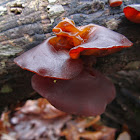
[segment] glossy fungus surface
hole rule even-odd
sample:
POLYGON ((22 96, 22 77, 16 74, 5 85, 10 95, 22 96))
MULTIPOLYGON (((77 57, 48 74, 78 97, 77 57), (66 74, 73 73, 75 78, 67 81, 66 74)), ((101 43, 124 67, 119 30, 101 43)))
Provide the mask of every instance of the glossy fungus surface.
POLYGON ((53 105, 57 108, 65 112, 80 115, 89 116, 98 115, 103 113, 107 104, 113 100, 115 96, 115 89, 113 83, 107 78, 102 74, 94 69, 92 64, 96 64, 96 57, 101 57, 106 55, 111 54, 122 49, 123 48, 132 46, 132 42, 131 42, 124 36, 99 25, 91 24, 83 26, 76 27, 73 21, 67 18, 66 18, 54 27, 53 32, 57 35, 48 39, 41 44, 24 53, 13 61, 22 68, 36 73, 32 78, 32 85, 33 89, 46 98, 53 105), (87 55, 87 56, 80 57, 80 55, 87 55), (93 55, 89 57, 88 55, 93 55))
POLYGON ((127 19, 135 23, 140 23, 140 4, 132 4, 134 5, 129 5, 124 8, 124 10, 123 10, 125 15, 127 19))
POLYGON ((111 7, 116 7, 121 5, 122 4, 122 0, 109 0, 109 3, 111 7))
POLYGON ((62 21, 56 26, 54 27, 53 32, 57 35, 48 41, 56 50, 62 50, 62 49, 66 50, 70 50, 70 52, 69 53, 72 59, 76 59, 81 55, 93 55, 97 57, 101 57, 118 51, 122 49, 123 48, 132 46, 132 42, 131 42, 124 36, 120 34, 110 30, 104 27, 98 25, 92 24, 88 24, 90 25, 76 27, 73 21, 67 18, 62 21))
POLYGON ((115 95, 115 89, 113 83, 107 78, 99 72, 95 70, 91 70, 93 71, 83 71, 77 76, 73 79, 69 80, 59 80, 61 79, 56 80, 51 78, 46 78, 36 75, 35 74, 32 78, 32 86, 34 90, 35 90, 48 100, 49 102, 57 108, 65 112, 75 114, 89 116, 100 114, 104 112, 106 105, 112 101, 114 99, 115 95))
POLYGON ((57 51, 48 43, 49 38, 48 40, 47 40, 38 46, 26 52, 18 57, 14 60, 17 65, 24 69, 29 70, 38 74, 44 77, 50 77, 60 79, 70 79, 76 76, 82 71, 83 67, 82 61, 77 59, 78 60, 74 60, 70 58, 68 51, 63 50, 57 51))
POLYGON ((90 24, 91 25, 76 27, 73 21, 67 18, 65 19, 59 23, 58 24, 58 25, 53 28, 53 31, 56 35, 56 37, 53 37, 53 38, 49 40, 49 42, 56 50, 65 49, 69 50, 70 49, 81 44, 82 44, 88 40, 90 36, 94 33, 95 27, 94 29, 94 25, 90 24))
POLYGON ((89 39, 84 43, 71 49, 69 53, 71 57, 71 58, 76 59, 81 55, 93 55, 97 57, 99 57, 111 54, 120 50, 123 48, 132 46, 132 42, 131 42, 124 36, 116 32, 110 30, 104 27, 98 26, 99 25, 94 25, 92 26, 96 29, 91 31, 93 31, 93 32, 91 36, 89 36, 89 39))

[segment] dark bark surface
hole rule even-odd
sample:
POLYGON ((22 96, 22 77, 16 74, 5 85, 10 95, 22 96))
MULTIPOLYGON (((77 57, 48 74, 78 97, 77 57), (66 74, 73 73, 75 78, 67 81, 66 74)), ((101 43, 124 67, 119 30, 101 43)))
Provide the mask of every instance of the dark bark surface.
MULTIPOLYGON (((73 19, 77 25, 85 25, 91 23, 99 24, 116 31, 124 35, 134 43, 133 47, 129 48, 108 56, 97 59, 97 63, 94 67, 99 70, 106 75, 111 78, 116 86, 117 94, 117 98, 108 106, 103 118, 108 118, 112 123, 117 124, 117 126, 124 124, 128 125, 129 129, 135 134, 135 138, 138 138, 139 134, 140 124, 140 61, 140 29, 139 25, 128 21, 124 16, 123 12, 123 8, 125 5, 133 3, 135 1, 128 2, 124 2, 121 7, 114 8, 110 8, 107 1, 98 0, 94 1, 88 0, 75 0, 68 2, 63 1, 63 5, 65 12, 54 20, 54 22, 52 25, 50 19, 53 18, 48 16, 47 8, 48 2, 43 0, 29 1, 23 0, 23 4, 12 5, 9 4, 7 12, 4 16, 0 16, 0 112, 8 105, 14 104, 21 100, 29 98, 35 94, 31 87, 30 79, 33 74, 29 72, 25 71, 21 69, 13 63, 13 59, 17 56, 29 49, 37 45, 50 36, 51 36, 51 29, 60 21, 62 16, 64 16, 73 19)), ((6 5, 8 1, 1 1, 0 3, 1 7, 6 5)))

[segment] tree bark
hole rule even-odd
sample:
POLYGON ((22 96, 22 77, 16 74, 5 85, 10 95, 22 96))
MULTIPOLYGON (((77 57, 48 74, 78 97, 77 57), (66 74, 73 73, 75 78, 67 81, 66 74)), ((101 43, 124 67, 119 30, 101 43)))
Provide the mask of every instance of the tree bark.
MULTIPOLYGON (((137 138, 139 136, 140 120, 140 53, 140 31, 139 24, 132 23, 126 19, 123 13, 123 7, 134 2, 124 2, 121 7, 113 8, 109 7, 108 1, 99 0, 93 1, 80 0, 82 1, 74 0, 70 1, 63 1, 63 6, 65 10, 64 16, 73 19, 77 25, 85 25, 91 23, 99 24, 116 31, 124 35, 134 43, 133 47, 129 48, 108 56, 97 59, 97 63, 94 67, 112 79, 116 87, 117 92, 117 96, 115 100, 108 106, 106 111, 103 116, 103 118, 109 118, 118 125, 127 124, 130 129, 135 133, 137 138)), ((31 87, 30 80, 33 74, 21 69, 13 63, 13 59, 17 56, 29 49, 39 44, 44 40, 51 36, 51 30, 60 20, 62 15, 56 18, 53 24, 51 24, 51 17, 48 16, 47 8, 48 2, 43 0, 37 1, 31 0, 29 1, 23 0, 25 4, 8 6, 8 10, 6 14, 0 17, 0 111, 2 111, 5 106, 10 105, 16 103, 21 100, 31 97, 34 93, 31 87)), ((2 1, 0 5, 5 6, 6 2, 2 1)))
POLYGON ((15 1, 10 2, 6 3, 5 1, 0 2, 0 5, 7 8, 5 15, 1 16, 0 19, 0 110, 2 111, 5 106, 15 103, 18 101, 26 98, 33 94, 33 91, 31 87, 30 81, 32 74, 32 73, 23 70, 14 64, 13 59, 25 51, 37 45, 47 38, 50 34, 51 28, 50 20, 48 17, 47 11, 45 10, 45 6, 47 6, 47 2, 40 1, 40 3, 37 2, 39 1, 33 1, 29 0, 31 1, 24 1, 20 4, 15 1), (19 13, 15 10, 21 7, 21 11, 19 13), (15 8, 14 10, 11 8, 15 8))

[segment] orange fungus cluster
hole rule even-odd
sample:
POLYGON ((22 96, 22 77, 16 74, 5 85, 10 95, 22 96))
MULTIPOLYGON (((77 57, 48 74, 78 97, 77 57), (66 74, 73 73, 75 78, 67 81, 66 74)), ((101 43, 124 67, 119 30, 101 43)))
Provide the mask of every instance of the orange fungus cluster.
POLYGON ((111 7, 116 7, 121 5, 122 4, 122 0, 109 0, 109 3, 111 7))
POLYGON ((135 23, 140 23, 140 4, 132 4, 134 5, 129 5, 124 8, 124 10, 123 10, 125 15, 127 19, 135 23))
POLYGON ((132 42, 131 42, 124 36, 99 25, 91 24, 84 26, 76 27, 74 22, 66 17, 65 19, 56 25, 53 29, 53 31, 56 35, 46 40, 41 44, 26 52, 19 56, 13 61, 22 68, 36 73, 32 78, 32 85, 33 89, 46 98, 53 105, 57 108, 63 111, 68 113, 82 115, 87 116, 98 115, 103 113, 107 104, 113 100, 115 96, 115 88, 112 82, 106 77, 98 71, 91 67, 85 67, 83 59, 79 56, 84 55, 92 55, 96 57, 100 57, 111 54, 120 50, 124 48, 132 46, 132 42))

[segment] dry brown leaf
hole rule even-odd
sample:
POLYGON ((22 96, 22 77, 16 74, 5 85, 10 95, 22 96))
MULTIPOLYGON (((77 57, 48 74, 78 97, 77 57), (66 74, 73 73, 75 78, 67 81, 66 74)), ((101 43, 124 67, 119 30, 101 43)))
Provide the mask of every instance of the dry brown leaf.
POLYGON ((32 140, 38 140, 42 139, 53 140, 58 140, 59 136, 60 138, 60 133, 62 128, 66 122, 70 119, 71 119, 70 116, 64 116, 60 118, 54 119, 44 119, 42 118, 38 115, 31 115, 19 114, 17 115, 11 119, 11 121, 14 126, 13 132, 10 132, 11 135, 14 135, 15 138, 19 140, 21 140, 25 139, 25 140, 30 138, 32 140))
POLYGON ((38 115, 37 114, 41 116, 45 119, 51 119, 65 115, 67 114, 65 113, 61 111, 60 111, 54 107, 50 104, 49 103, 46 99, 42 98, 40 98, 36 100, 28 100, 25 104, 21 109, 20 111, 23 113, 28 114, 32 114, 36 115, 34 114, 38 115))
POLYGON ((17 140, 15 138, 7 134, 3 134, 2 133, 1 140, 17 140))
POLYGON ((118 140, 131 140, 131 137, 128 132, 125 131, 119 135, 117 139, 118 140))
POLYGON ((9 139, 10 140, 28 140, 26 139, 35 140, 57 140, 61 138, 59 137, 64 137, 68 140, 81 140, 79 139, 88 140, 114 140, 115 130, 115 129, 107 127, 98 123, 100 120, 100 116, 92 117, 81 117, 69 115, 63 112, 58 110, 51 105, 49 103, 46 99, 42 98, 35 100, 27 100, 23 107, 21 107, 15 108, 15 112, 10 119, 11 124, 10 128, 8 116, 9 113, 3 113, 3 114, 0 121, 0 128, 1 140, 9 139))
POLYGON ((30 100, 26 101, 25 105, 18 110, 11 119, 12 127, 13 125, 13 130, 9 132, 9 136, 15 136, 13 137, 19 140, 28 139, 34 140, 33 139, 37 140, 44 139, 52 140, 56 140, 60 137, 60 133, 62 128, 69 119, 71 119, 71 116, 65 115, 67 114, 63 112, 58 110, 51 105, 50 105, 46 99, 41 98, 37 100, 30 100))
POLYGON ((82 138, 88 140, 114 140, 115 136, 115 134, 116 130, 114 128, 110 128, 102 125, 98 125, 97 122, 99 121, 100 117, 98 116, 96 117, 86 119, 88 118, 79 118, 82 120, 72 120, 68 122, 67 123, 67 128, 62 131, 61 135, 66 137, 67 139, 68 140, 80 140, 80 138, 82 138), (94 127, 94 131, 87 131, 86 128, 91 126, 93 129, 94 127))
POLYGON ((7 130, 10 126, 9 119, 9 115, 8 117, 9 113, 10 112, 6 112, 2 113, 0 120, 0 136, 3 134, 8 132, 8 130, 7 130))

